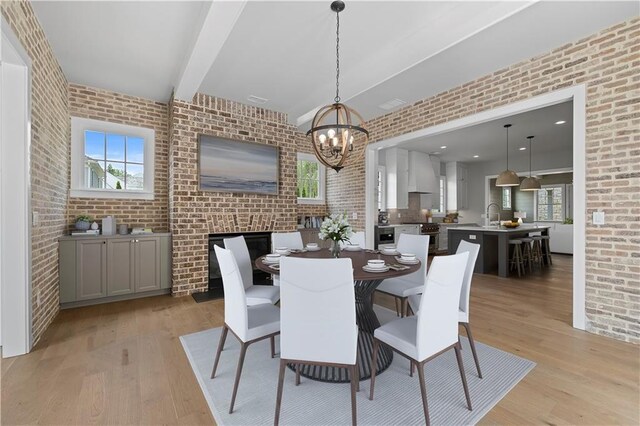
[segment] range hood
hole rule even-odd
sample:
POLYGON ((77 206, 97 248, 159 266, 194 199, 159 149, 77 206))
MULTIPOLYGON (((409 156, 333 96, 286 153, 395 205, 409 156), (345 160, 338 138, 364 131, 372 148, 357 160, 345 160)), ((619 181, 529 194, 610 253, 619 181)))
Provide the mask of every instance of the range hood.
POLYGON ((409 169, 408 192, 413 193, 430 194, 439 192, 440 158, 421 152, 413 151, 409 151, 409 169))

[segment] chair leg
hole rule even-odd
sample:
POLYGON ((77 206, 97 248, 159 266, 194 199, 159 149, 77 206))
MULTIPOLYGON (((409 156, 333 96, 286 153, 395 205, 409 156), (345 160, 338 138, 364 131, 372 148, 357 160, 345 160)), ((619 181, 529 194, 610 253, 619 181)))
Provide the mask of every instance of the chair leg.
POLYGON ((238 362, 237 369, 232 396, 229 412, 231 414, 233 411, 239 383, 247 348, 249 344, 242 342, 241 347, 240 356, 238 362))
POLYGON ((377 353, 379 348, 379 344, 378 340, 374 338, 373 343, 373 349, 371 367, 371 376, 370 391, 370 395, 369 400, 373 400, 375 380, 376 376, 377 366, 377 353))
POLYGON ((297 364, 296 367, 296 375, 295 384, 297 387, 300 383, 300 373, 302 368, 302 364, 297 364))
POLYGON ((394 297, 395 303, 396 312, 397 316, 401 317, 401 310, 400 310, 398 297, 394 297))
POLYGON ((457 360, 459 368, 462 381, 468 408, 471 412, 472 407, 467 384, 461 353, 461 346, 458 342, 454 347, 457 360))
POLYGON ((409 307, 408 303, 408 299, 407 297, 403 297, 402 299, 401 297, 402 311, 403 309, 402 316, 403 318, 408 316, 408 311, 409 307))
POLYGON ((413 377, 414 369, 414 365, 413 361, 410 361, 410 377, 413 377))
POLYGON ((220 338, 219 343, 217 350, 213 368, 212 371, 211 378, 212 380, 215 376, 220 356, 224 346, 226 339, 228 331, 228 329, 226 325, 224 325, 223 328, 220 338))
POLYGON ((357 376, 356 369, 358 368, 357 364, 350 367, 351 383, 351 397, 352 419, 352 425, 355 426, 357 425, 357 419, 356 398, 357 376))
POLYGON ((279 422, 281 402, 282 402, 283 384, 286 364, 285 360, 281 360, 280 363, 279 375, 277 391, 276 407, 275 414, 274 422, 274 426, 278 426, 279 422))
POLYGON ((359 392, 360 390, 360 379, 359 368, 358 357, 356 357, 355 373, 356 379, 356 392, 359 392))
POLYGON ((428 408, 427 395, 425 380, 424 375, 424 363, 417 363, 418 373, 419 379, 422 398, 424 414, 425 418, 426 425, 428 426, 430 425, 430 421, 428 408))
POLYGON ((478 372, 478 376, 482 379, 482 376, 478 358, 473 337, 470 329, 470 325, 467 323, 461 323, 465 329, 470 345, 476 367, 478 372))
POLYGON ((275 336, 271 336, 270 338, 271 352, 271 358, 275 358, 275 336))

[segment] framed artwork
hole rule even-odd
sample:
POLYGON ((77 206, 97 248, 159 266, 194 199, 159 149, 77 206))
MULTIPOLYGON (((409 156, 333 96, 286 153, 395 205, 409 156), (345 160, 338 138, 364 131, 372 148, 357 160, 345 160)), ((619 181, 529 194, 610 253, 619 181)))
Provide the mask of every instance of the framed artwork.
POLYGON ((203 191, 255 193, 273 195, 278 195, 279 161, 279 147, 269 145, 228 139, 206 135, 199 135, 198 169, 199 181, 199 189, 203 191))

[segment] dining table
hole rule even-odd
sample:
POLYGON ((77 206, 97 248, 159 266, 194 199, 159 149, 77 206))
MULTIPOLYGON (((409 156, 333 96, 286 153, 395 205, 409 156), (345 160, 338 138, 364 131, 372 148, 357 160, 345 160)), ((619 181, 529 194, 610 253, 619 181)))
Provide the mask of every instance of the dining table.
MULTIPOLYGON (((399 253, 389 254, 383 254, 376 250, 361 250, 342 250, 339 257, 351 259, 353 267, 356 314, 356 320, 359 331, 357 357, 359 368, 359 377, 361 381, 371 378, 371 363, 373 348, 373 337, 375 329, 381 326, 373 307, 373 295, 376 289, 384 279, 397 277, 413 273, 419 270, 421 266, 420 261, 411 265, 399 263, 399 253), (368 272, 362 269, 370 259, 383 259, 390 270, 382 272, 368 272)), ((348 370, 340 367, 303 365, 300 374, 310 379, 324 382, 343 383, 350 381, 348 370)), ((393 359, 393 354, 392 350, 380 344, 377 360, 376 374, 381 373, 389 367, 393 359)), ((295 250, 289 256, 316 259, 332 258, 331 250, 323 248, 315 251, 305 250, 295 250)), ((264 262, 265 255, 255 259, 255 266, 262 271, 275 275, 279 275, 279 266, 264 262)), ((289 368, 295 371, 296 365, 291 364, 289 368)))

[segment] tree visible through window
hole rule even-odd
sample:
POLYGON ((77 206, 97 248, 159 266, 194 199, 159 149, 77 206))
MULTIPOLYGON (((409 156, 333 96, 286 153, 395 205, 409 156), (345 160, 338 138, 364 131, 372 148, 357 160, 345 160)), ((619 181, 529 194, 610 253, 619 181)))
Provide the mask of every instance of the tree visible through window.
POLYGON ((297 167, 297 196, 299 200, 316 201, 320 201, 324 200, 324 168, 312 155, 298 154, 297 167))
POLYGON ((512 208, 511 195, 511 188, 509 187, 503 187, 502 190, 502 209, 505 210, 509 210, 512 208))
POLYGON ((130 136, 87 130, 84 134, 84 151, 85 187, 93 189, 111 189, 140 191, 144 189, 144 139, 136 136, 130 136))
POLYGON ((564 220, 564 185, 558 185, 556 186, 546 186, 537 191, 537 220, 542 221, 558 221, 560 222, 564 220))

